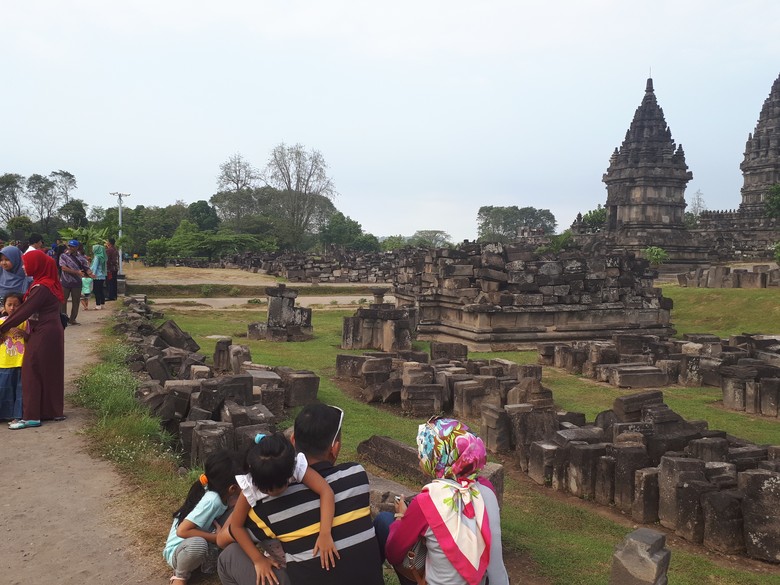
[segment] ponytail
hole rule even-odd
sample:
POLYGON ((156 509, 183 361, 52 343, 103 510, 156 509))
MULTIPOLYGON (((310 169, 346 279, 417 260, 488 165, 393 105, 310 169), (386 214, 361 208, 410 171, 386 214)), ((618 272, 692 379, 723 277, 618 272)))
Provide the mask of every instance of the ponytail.
POLYGON ((235 455, 232 451, 222 450, 214 453, 208 458, 205 464, 205 473, 200 475, 197 481, 193 483, 182 506, 173 514, 173 518, 180 521, 186 518, 198 504, 208 490, 218 493, 223 502, 227 502, 227 494, 230 487, 236 483, 235 476, 240 473, 235 455))

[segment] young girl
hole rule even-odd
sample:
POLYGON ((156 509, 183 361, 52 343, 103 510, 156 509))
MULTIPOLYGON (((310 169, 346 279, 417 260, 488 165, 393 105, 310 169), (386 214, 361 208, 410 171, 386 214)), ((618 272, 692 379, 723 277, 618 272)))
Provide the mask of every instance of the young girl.
POLYGON ((89 300, 89 296, 93 289, 93 279, 88 276, 83 276, 81 279, 82 283, 81 294, 81 304, 84 310, 88 310, 89 300))
POLYGON ((215 453, 208 458, 205 464, 205 473, 193 484, 183 505, 173 515, 173 521, 163 553, 164 558, 174 570, 174 576, 170 578, 171 585, 186 585, 193 571, 201 566, 207 557, 210 543, 216 543, 216 532, 220 527, 216 521, 227 509, 229 501, 238 495, 239 489, 235 482, 235 473, 240 470, 233 453, 223 450, 215 453))
POLYGON ((320 531, 313 550, 314 555, 319 554, 322 567, 328 569, 335 564, 335 560, 339 555, 332 538, 331 531, 335 510, 335 497, 330 485, 316 471, 309 469, 305 455, 295 453, 295 448, 287 437, 278 432, 271 435, 258 434, 253 445, 246 452, 244 470, 248 472, 235 478, 242 491, 229 521, 227 541, 235 540, 253 562, 259 585, 278 582, 271 569, 279 564, 270 558, 262 555, 253 542, 248 531, 243 528, 251 509, 263 499, 280 495, 286 490, 290 483, 301 483, 320 496, 320 531))
MULTIPOLYGON (((21 368, 28 331, 26 320, 16 327, 11 329, 0 347, 0 419, 13 419, 9 426, 17 423, 22 417, 22 401, 21 368)), ((10 317, 23 302, 23 295, 19 293, 8 293, 4 300, 3 313, 0 317, 0 324, 10 317)))

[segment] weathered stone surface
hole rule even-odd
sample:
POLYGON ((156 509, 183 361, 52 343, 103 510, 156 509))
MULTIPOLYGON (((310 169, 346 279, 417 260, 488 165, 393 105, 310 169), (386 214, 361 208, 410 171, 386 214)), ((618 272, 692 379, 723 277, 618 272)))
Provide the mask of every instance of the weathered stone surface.
POLYGON ((662 533, 645 528, 639 528, 628 535, 621 545, 617 546, 612 558, 612 569, 609 584, 614 585, 666 585, 668 581, 666 576, 671 558, 671 552, 665 548, 665 537, 662 533))
POLYGON ((304 406, 316 401, 320 380, 318 376, 312 372, 304 371, 299 371, 283 372, 277 368, 277 373, 281 375, 285 389, 285 406, 290 407, 304 406))
POLYGON ((596 444, 573 445, 570 452, 568 472, 567 476, 569 492, 575 496, 586 499, 593 500, 595 495, 597 471, 599 459, 606 454, 607 446, 603 443, 594 443, 596 444))
POLYGON ((512 434, 510 418, 504 408, 495 405, 483 404, 481 422, 481 430, 480 435, 484 442, 487 449, 494 453, 505 452, 510 450, 512 445, 512 434))
POLYGON ((532 405, 507 405, 506 411, 510 419, 512 427, 512 441, 515 447, 515 454, 519 464, 524 471, 528 469, 528 459, 530 455, 530 445, 536 441, 551 441, 558 428, 558 422, 554 412, 534 409, 532 405))
POLYGON ((677 518, 675 534, 691 542, 702 544, 704 536, 704 512, 701 504, 702 498, 706 493, 718 490, 717 486, 707 481, 687 480, 677 484, 677 518))
POLYGON ((602 505, 611 505, 614 501, 615 471, 615 459, 611 456, 604 456, 600 458, 597 471, 595 498, 596 502, 602 505))
POLYGON ((192 466, 202 466, 211 454, 221 449, 235 450, 235 436, 233 427, 229 423, 225 423, 209 421, 198 421, 195 425, 192 435, 191 462, 192 466))
POLYGON ((170 373, 162 357, 160 356, 155 356, 148 358, 145 362, 145 369, 151 378, 161 383, 161 384, 170 378, 170 373))
POLYGON ((403 410, 413 416, 418 417, 427 417, 442 412, 443 396, 443 386, 435 384, 415 384, 402 387, 401 394, 401 405, 403 410))
POLYGON ((614 499, 617 509, 631 513, 635 491, 635 476, 637 470, 650 466, 650 460, 644 445, 635 443, 614 444, 612 453, 615 460, 615 488, 614 499))
POLYGON ((216 340, 213 358, 214 370, 218 372, 226 372, 231 371, 232 367, 230 357, 230 347, 232 344, 232 339, 228 337, 216 340))
POLYGON ((663 404, 663 393, 660 391, 648 391, 618 397, 614 400, 612 409, 616 417, 618 422, 640 422, 642 414, 642 410, 649 405, 659 404, 663 404))
POLYGON ((678 517, 677 487, 683 479, 690 480, 705 481, 705 462, 697 459, 665 456, 661 458, 659 477, 659 518, 662 525, 671 529, 676 529, 678 517))
POLYGON ((780 507, 780 473, 762 470, 750 470, 738 474, 739 489, 744 493, 742 506, 746 551, 749 556, 769 562, 780 562, 780 516, 777 512, 780 507))
POLYGON ((658 522, 659 494, 659 485, 658 483, 659 471, 658 467, 650 467, 636 470, 634 484, 634 495, 631 512, 632 518, 635 522, 648 524, 658 522))
POLYGON ((157 330, 158 335, 170 346, 186 350, 190 352, 195 352, 199 351, 200 347, 192 338, 190 335, 182 331, 174 321, 168 320, 159 326, 157 330))
POLYGON ((554 456, 558 446, 553 443, 545 441, 535 441, 530 446, 529 454, 528 474, 530 478, 540 485, 550 486, 552 482, 554 456))
POLYGON ((701 503, 704 517, 704 526, 703 543, 705 547, 727 554, 737 554, 745 552, 745 541, 743 527, 743 520, 741 504, 744 494, 737 490, 725 490, 723 491, 714 491, 703 494, 701 503))

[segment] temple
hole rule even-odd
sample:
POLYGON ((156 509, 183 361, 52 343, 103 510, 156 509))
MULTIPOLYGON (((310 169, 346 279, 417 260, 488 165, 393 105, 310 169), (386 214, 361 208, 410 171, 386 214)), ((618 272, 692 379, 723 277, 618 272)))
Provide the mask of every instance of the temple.
POLYGON ((780 183, 780 75, 775 81, 767 98, 764 103, 754 132, 749 135, 745 149, 744 159, 740 166, 744 177, 744 183, 741 190, 742 200, 740 211, 747 212, 756 211, 763 212, 764 198, 767 191, 773 184, 780 183))

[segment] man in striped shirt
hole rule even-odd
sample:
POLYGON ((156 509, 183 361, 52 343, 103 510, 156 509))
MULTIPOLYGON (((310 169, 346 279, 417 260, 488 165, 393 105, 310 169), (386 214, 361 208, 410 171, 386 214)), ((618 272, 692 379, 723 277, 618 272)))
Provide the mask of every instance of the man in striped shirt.
MULTIPOLYGON (((319 556, 315 557, 312 552, 319 533, 320 503, 319 496, 301 484, 293 484, 280 496, 267 498, 258 502, 250 512, 245 527, 256 540, 277 539, 281 542, 287 564, 287 573, 292 584, 341 585, 383 585, 383 579, 379 548, 370 516, 368 476, 362 466, 356 463, 335 464, 341 445, 341 433, 344 413, 341 409, 323 404, 312 404, 304 408, 296 419, 292 438, 297 450, 305 454, 310 467, 322 475, 333 489, 335 497, 335 515, 332 530, 332 536, 340 555, 335 567, 327 571, 321 567, 319 556)), ((252 562, 236 543, 228 546, 219 557, 219 575, 223 585, 256 585, 256 576, 252 562)))

